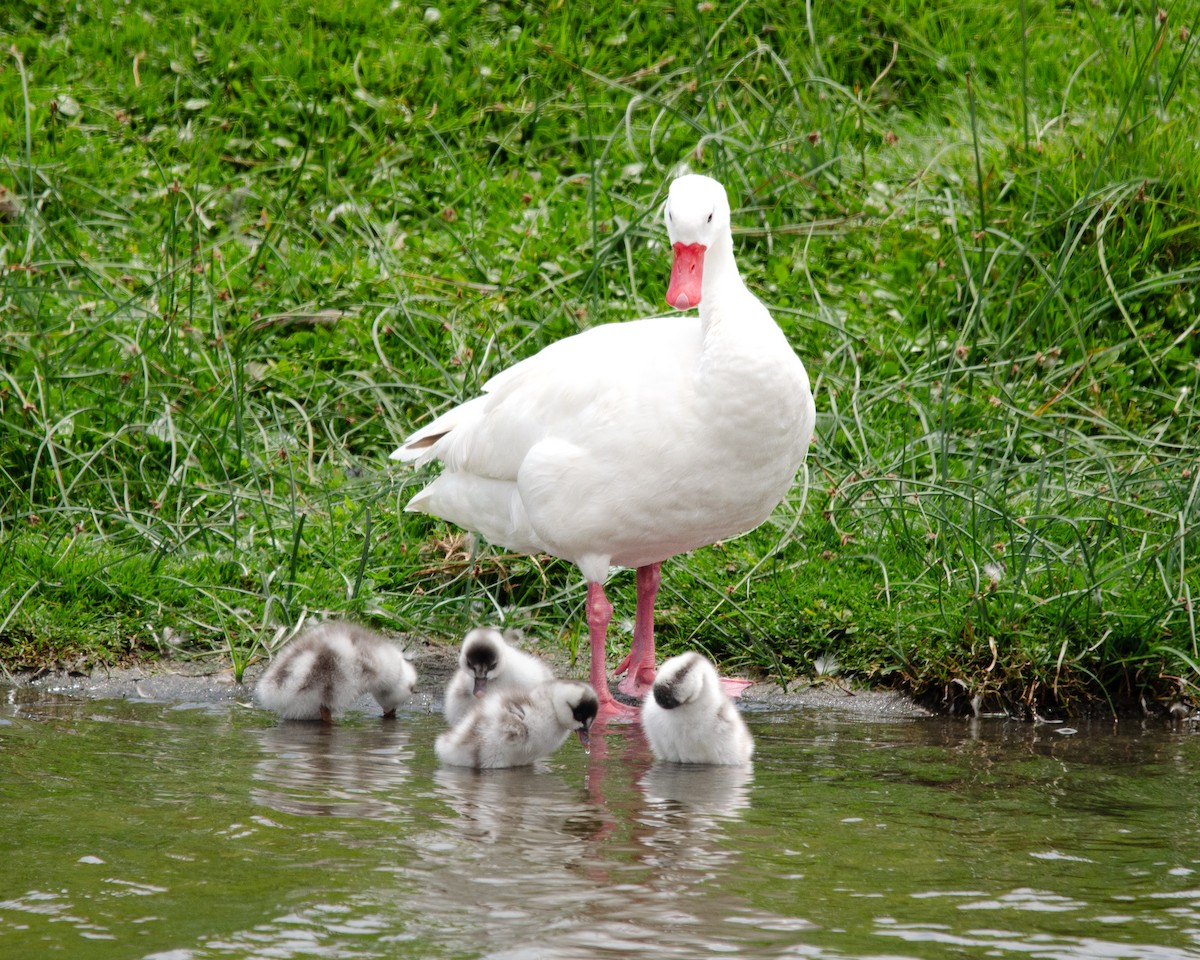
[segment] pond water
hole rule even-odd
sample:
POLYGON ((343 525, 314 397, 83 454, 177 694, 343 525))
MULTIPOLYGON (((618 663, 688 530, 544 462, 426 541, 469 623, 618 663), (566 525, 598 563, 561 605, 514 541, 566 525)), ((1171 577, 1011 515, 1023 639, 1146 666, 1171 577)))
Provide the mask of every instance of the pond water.
POLYGON ((749 957, 862 958, 943 957, 1200 958, 1200 811, 1196 802, 1200 739, 1192 725, 1123 723, 1074 728, 942 719, 875 722, 807 712, 765 711, 747 714, 759 748, 753 770, 656 766, 635 726, 616 728, 584 754, 574 739, 536 768, 480 774, 439 767, 431 749, 442 719, 431 713, 402 714, 396 723, 353 715, 339 725, 285 724, 243 705, 197 705, 68 699, 29 689, 0 690, 0 794, 3 822, 0 880, 0 958, 450 958, 749 957))

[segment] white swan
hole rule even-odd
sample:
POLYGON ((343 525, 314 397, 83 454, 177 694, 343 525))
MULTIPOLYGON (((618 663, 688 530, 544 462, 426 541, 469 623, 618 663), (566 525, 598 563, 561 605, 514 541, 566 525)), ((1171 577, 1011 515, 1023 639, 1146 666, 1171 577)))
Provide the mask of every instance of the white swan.
POLYGON ((357 624, 341 621, 333 621, 310 628, 283 646, 257 684, 253 695, 262 706, 276 712, 284 719, 319 719, 328 724, 364 693, 370 693, 382 708, 384 717, 394 717, 397 706, 410 696, 417 679, 416 670, 405 658, 401 649, 382 636, 357 624))
POLYGON ((724 187, 708 177, 688 174, 673 181, 664 212, 675 256, 666 300, 679 310, 699 305, 699 317, 660 317, 599 326, 557 342, 488 380, 481 395, 450 410, 405 440, 393 459, 443 462, 443 473, 412 498, 406 509, 438 515, 513 551, 552 554, 576 563, 588 585, 586 611, 591 649, 591 682, 601 699, 601 718, 623 713, 608 690, 605 668, 606 634, 613 610, 602 587, 611 566, 637 568, 637 604, 632 649, 616 672, 629 672, 619 689, 640 697, 654 678, 654 607, 663 559, 749 531, 764 521, 785 495, 807 453, 816 417, 807 372, 767 310, 742 282, 734 259, 729 206, 724 187))
POLYGON ((536 657, 510 646, 499 631, 493 628, 476 628, 466 634, 459 656, 459 667, 447 685, 443 712, 449 725, 455 725, 484 694, 526 691, 539 684, 553 679, 553 673, 545 663, 536 657))
POLYGON ((656 759, 677 763, 736 765, 749 763, 754 751, 754 741, 744 721, 728 695, 723 690, 716 670, 710 662, 698 653, 689 652, 666 661, 659 670, 650 695, 642 703, 642 727, 656 759))
POLYGON ((591 687, 579 681, 553 680, 520 694, 500 694, 481 698, 458 724, 438 737, 434 745, 437 756, 444 764, 484 769, 523 766, 554 753, 574 730, 586 750, 590 727, 598 712, 599 700, 591 687))

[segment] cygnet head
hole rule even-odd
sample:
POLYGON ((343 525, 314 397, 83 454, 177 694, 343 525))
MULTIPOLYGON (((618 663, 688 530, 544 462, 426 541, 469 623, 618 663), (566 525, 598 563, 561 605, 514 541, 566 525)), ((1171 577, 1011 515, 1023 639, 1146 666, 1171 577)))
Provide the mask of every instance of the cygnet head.
POLYGON ((377 654, 377 662, 370 676, 364 667, 364 681, 369 691, 382 708, 384 717, 395 717, 397 707, 410 698, 417 679, 416 669, 404 658, 403 652, 395 648, 383 648, 377 654))
POLYGON ((659 669, 653 688, 654 701, 665 710, 671 710, 697 701, 709 686, 719 691, 719 678, 710 663, 698 653, 689 652, 668 660, 659 669))
POLYGON ((690 174, 676 179, 671 185, 664 208, 664 216, 671 245, 675 255, 667 295, 668 304, 681 311, 700 305, 704 283, 706 258, 709 250, 732 254, 732 242, 729 203, 725 189, 718 181, 706 176, 690 174))
POLYGON ((481 697, 486 692, 488 680, 494 677, 498 671, 506 643, 498 630, 488 627, 472 629, 465 637, 460 653, 459 661, 461 669, 474 677, 474 696, 481 697))
POLYGON ((404 651, 382 635, 353 622, 332 622, 325 627, 334 634, 344 636, 352 644, 354 665, 357 671, 359 692, 368 691, 380 705, 386 718, 394 718, 398 706, 410 697, 417 678, 416 670, 404 655, 404 651))
POLYGON ((556 719, 563 729, 576 731, 581 744, 586 750, 589 745, 589 736, 590 728, 598 713, 599 707, 598 697, 591 686, 580 681, 556 680, 548 684, 556 719))

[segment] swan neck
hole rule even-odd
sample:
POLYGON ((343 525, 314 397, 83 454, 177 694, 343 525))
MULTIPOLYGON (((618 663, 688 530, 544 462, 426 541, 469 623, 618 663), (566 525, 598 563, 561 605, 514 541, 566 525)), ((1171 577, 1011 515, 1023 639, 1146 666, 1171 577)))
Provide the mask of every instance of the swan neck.
POLYGON ((723 243, 714 244, 706 254, 702 284, 701 315, 707 315, 717 302, 743 289, 744 285, 734 257, 732 238, 728 236, 723 243))

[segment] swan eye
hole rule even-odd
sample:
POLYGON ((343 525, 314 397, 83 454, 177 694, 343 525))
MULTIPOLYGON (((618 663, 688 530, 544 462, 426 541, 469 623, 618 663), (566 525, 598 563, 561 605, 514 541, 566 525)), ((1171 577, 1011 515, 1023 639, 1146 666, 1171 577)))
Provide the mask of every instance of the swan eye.
POLYGON ((707 222, 711 224, 713 215, 714 214, 710 213, 707 218, 707 222))

